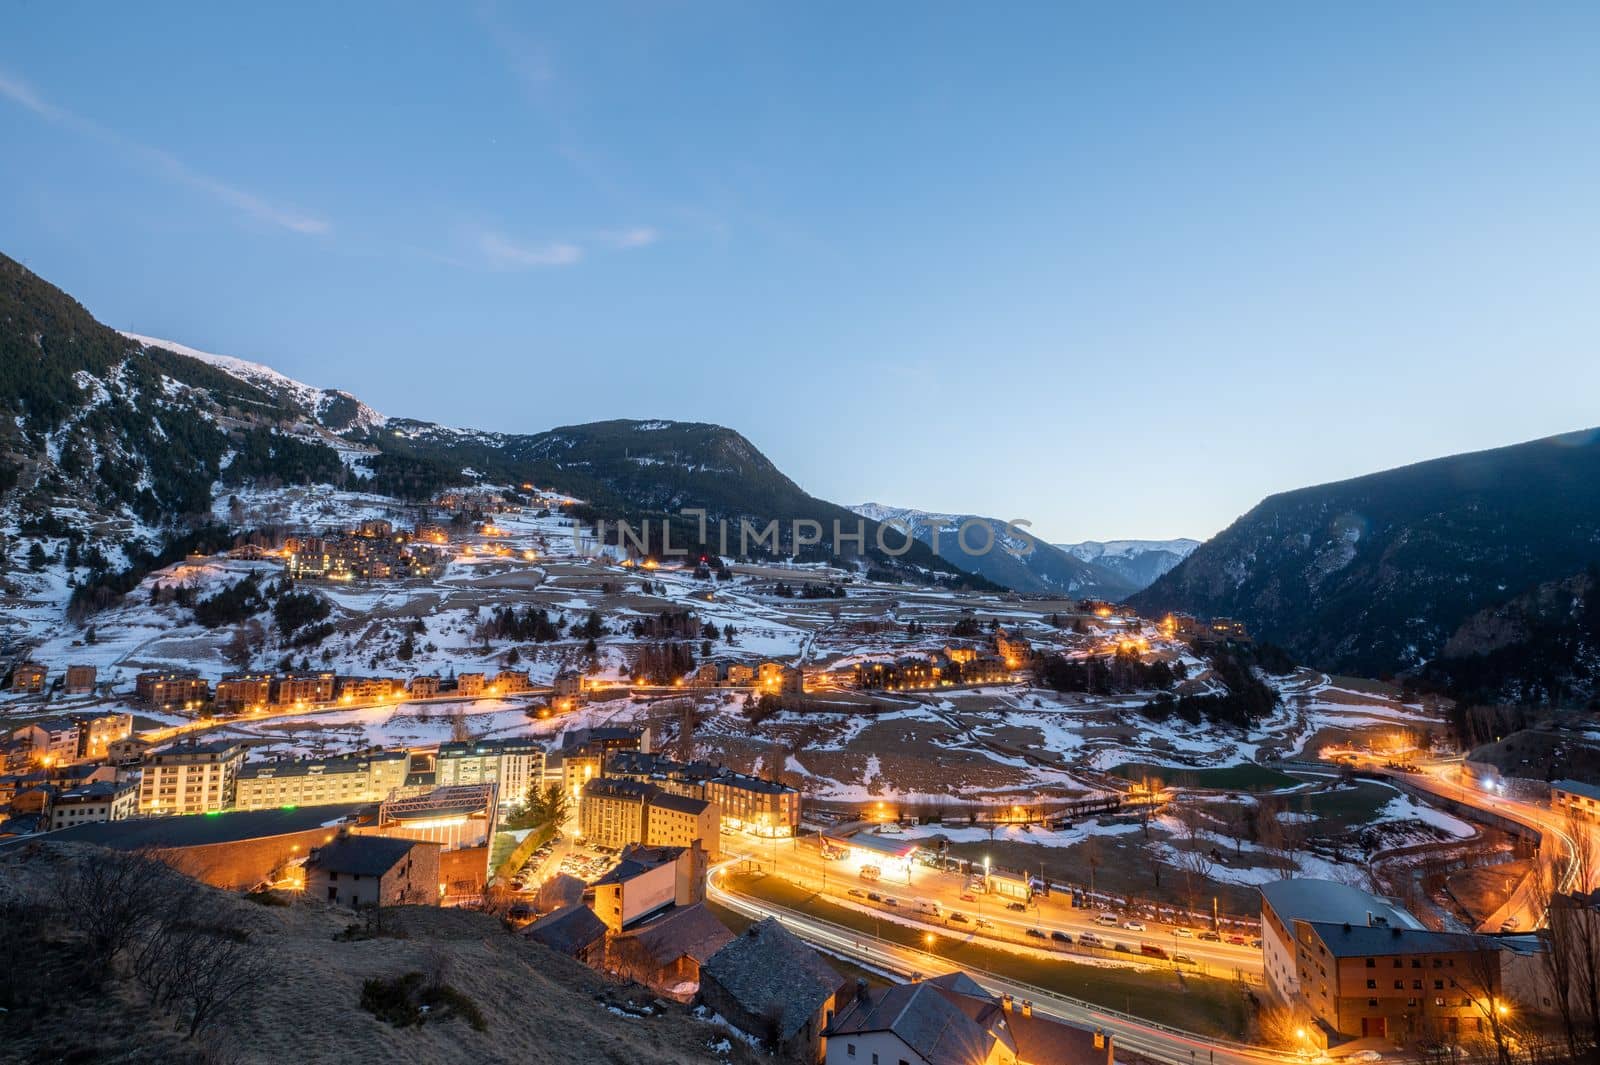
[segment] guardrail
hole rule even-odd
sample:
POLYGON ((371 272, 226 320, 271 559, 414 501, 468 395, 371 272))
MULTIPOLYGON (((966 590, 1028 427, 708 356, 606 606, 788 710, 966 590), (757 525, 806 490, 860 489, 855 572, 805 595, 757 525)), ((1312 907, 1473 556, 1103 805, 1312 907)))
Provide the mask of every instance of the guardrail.
MULTIPOLYGON (((902 970, 905 975, 919 975, 923 972, 963 971, 983 984, 995 984, 1008 994, 1019 988, 1037 1005, 1053 1003, 1133 1027, 1252 1056, 1273 1057, 1272 1049, 1191 1031, 1056 992, 1010 977, 980 969, 958 966, 939 956, 764 901, 752 900, 717 885, 715 871, 708 881, 713 898, 750 917, 773 917, 803 939, 807 937, 807 925, 820 927, 842 940, 854 942, 859 950, 864 942, 873 946, 881 957, 864 959, 876 966, 898 954, 927 961, 927 970, 902 970)), ((892 967, 899 969, 903 962, 892 967)))

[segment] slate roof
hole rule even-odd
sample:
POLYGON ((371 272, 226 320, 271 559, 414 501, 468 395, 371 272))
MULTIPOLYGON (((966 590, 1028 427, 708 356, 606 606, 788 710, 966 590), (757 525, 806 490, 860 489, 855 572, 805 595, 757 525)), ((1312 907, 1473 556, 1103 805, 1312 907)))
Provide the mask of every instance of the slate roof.
POLYGON ((575 957, 605 937, 607 926, 589 907, 579 902, 556 910, 538 919, 522 931, 524 936, 568 957, 575 957))
POLYGON ((414 846, 432 845, 400 838, 362 835, 340 837, 314 850, 306 864, 306 868, 376 877, 383 875, 405 859, 414 846))
POLYGON ((710 978, 752 1016, 765 1016, 771 1007, 779 1007, 778 1030, 780 1041, 792 1038, 846 982, 818 953, 769 917, 727 943, 701 967, 702 986, 710 978))
POLYGON ((987 1030, 938 987, 928 982, 893 986, 855 999, 828 1029, 829 1037, 876 1032, 892 1032, 930 1065, 964 1065, 988 1060, 992 1039, 987 1030))
POLYGON ((1600 785, 1591 784, 1569 779, 1562 779, 1551 783, 1552 790, 1559 790, 1594 800, 1600 801, 1600 785))
POLYGON ((620 934, 618 938, 630 938, 638 942, 658 965, 665 966, 686 955, 702 966, 734 938, 733 934, 701 902, 689 906, 673 909, 646 924, 620 934))
POLYGON ((51 832, 50 841, 88 843, 121 850, 196 846, 226 843, 296 833, 333 825, 372 805, 358 803, 250 811, 231 811, 214 814, 167 816, 85 824, 51 832))
POLYGON ((1443 953, 1498 949, 1498 943, 1490 937, 1404 928, 1312 921, 1307 922, 1335 957, 1363 957, 1410 954, 1443 953))

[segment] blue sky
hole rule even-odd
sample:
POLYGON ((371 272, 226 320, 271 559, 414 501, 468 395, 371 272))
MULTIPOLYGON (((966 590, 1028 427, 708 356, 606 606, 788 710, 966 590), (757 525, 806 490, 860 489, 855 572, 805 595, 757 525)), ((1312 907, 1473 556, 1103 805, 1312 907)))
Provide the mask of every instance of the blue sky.
POLYGON ((1592 4, 805 4, 568 5, 569 10, 423 5, 140 6, 38 1, 9 8, 0 60, 0 249, 70 291, 107 324, 266 362, 305 381, 352 390, 384 412, 516 432, 618 416, 715 421, 741 430, 802 485, 822 497, 1026 518, 1048 539, 1211 535, 1266 494, 1434 456, 1600 424, 1600 8, 1592 4))

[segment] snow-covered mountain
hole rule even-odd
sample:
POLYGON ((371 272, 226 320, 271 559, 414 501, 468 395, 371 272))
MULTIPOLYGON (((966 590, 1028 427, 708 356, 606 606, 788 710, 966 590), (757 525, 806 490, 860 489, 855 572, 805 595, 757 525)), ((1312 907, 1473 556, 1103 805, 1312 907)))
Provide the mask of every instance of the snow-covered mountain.
POLYGON ((341 390, 316 387, 296 380, 268 366, 232 356, 209 353, 167 340, 121 331, 121 335, 146 348, 160 348, 207 363, 281 400, 288 400, 314 417, 319 425, 335 433, 361 432, 383 427, 389 419, 349 393, 341 390))
POLYGON ((1186 538, 1168 540, 1131 540, 1087 541, 1079 543, 1054 545, 1063 551, 1081 560, 1118 574, 1133 585, 1135 591, 1143 590, 1188 557, 1199 545, 1199 541, 1186 538))
POLYGON ((973 515, 938 513, 866 502, 849 508, 861 516, 905 531, 960 568, 974 572, 1016 591, 1117 600, 1139 589, 1114 569, 1080 559, 998 519, 973 515), (960 533, 966 525, 965 544, 960 533))

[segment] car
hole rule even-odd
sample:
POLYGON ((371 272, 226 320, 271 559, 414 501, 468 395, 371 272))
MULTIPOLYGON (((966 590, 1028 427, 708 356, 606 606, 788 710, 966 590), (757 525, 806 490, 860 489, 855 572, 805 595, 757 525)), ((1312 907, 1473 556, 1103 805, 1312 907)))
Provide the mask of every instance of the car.
POLYGON ((1113 945, 1114 951, 1126 953, 1132 953, 1130 947, 1124 943, 1118 942, 1113 945))
POLYGON ((1162 947, 1155 944, 1143 943, 1140 947, 1140 953, 1145 956, 1166 960, 1168 957, 1168 952, 1162 947))
POLYGON ((1102 947, 1105 943, 1095 934, 1091 932, 1080 933, 1079 940, 1080 945, 1102 947))
POLYGON ((874 902, 882 902, 882 896, 875 892, 869 892, 867 895, 868 900, 874 902))
POLYGON ((1136 920, 1126 920, 1121 923, 1121 927, 1126 930, 1139 931, 1146 931, 1146 926, 1144 922, 1136 920))
POLYGON ((1069 944, 1073 942, 1072 938, 1068 933, 1057 930, 1050 933, 1050 938, 1057 942, 1069 944))
POLYGON ((1262 949, 1262 940, 1259 938, 1252 938, 1249 943, 1249 946, 1254 949, 1262 949))
POLYGON ((1174 928, 1171 932, 1172 936, 1179 938, 1194 938, 1194 932, 1187 928, 1174 928))
POLYGON ((1027 908, 1025 904, 1021 902, 1012 902, 1007 905, 1007 909, 1014 912, 1025 912, 1027 908))
POLYGON ((972 903, 976 903, 978 900, 972 893, 963 892, 960 896, 961 901, 972 903))
POLYGON ((1227 937, 1227 943, 1234 945, 1244 946, 1248 945, 1248 941, 1245 937, 1238 935, 1231 935, 1227 937))
POLYGON ((970 923, 970 919, 964 913, 958 912, 952 912, 949 916, 949 921, 956 923, 970 923))
POLYGON ((1196 964, 1194 959, 1190 955, 1183 953, 1175 953, 1172 957, 1172 961, 1176 964, 1196 964))
POLYGON ((899 903, 895 897, 885 896, 882 901, 884 905, 891 907, 898 907, 899 903))
POLYGON ((849 896, 857 898, 864 898, 866 894, 859 889, 851 888, 848 892, 849 896))
POLYGON ((1106 914, 1100 914, 1095 919, 1095 923, 1108 927, 1116 927, 1119 923, 1117 919, 1114 915, 1106 914))
POLYGON ((1043 939, 1047 938, 1046 934, 1041 930, 1037 928, 1029 928, 1025 930, 1025 934, 1031 937, 1036 938, 1043 939))
POLYGON ((992 921, 985 918, 979 917, 976 922, 977 927, 981 929, 986 929, 993 930, 995 927, 992 921))
POLYGON ((1203 931, 1198 936, 1199 940, 1211 942, 1221 942, 1221 938, 1220 934, 1214 931, 1203 931))

